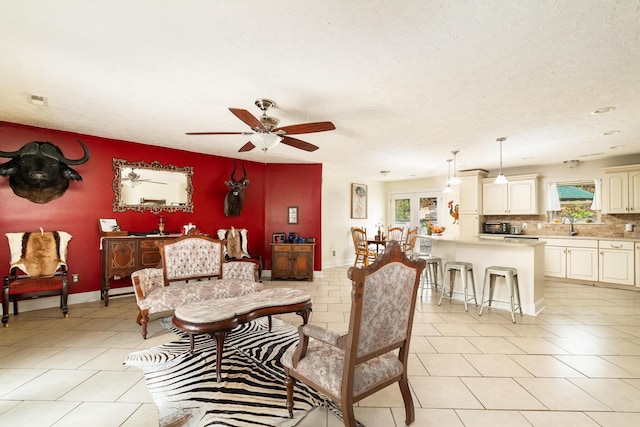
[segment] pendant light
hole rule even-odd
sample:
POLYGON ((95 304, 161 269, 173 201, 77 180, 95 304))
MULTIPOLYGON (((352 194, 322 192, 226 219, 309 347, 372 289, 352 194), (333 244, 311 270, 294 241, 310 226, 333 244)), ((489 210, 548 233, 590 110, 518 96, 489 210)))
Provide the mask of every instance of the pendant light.
POLYGON ((458 177, 457 172, 456 157, 458 152, 460 151, 456 150, 451 152, 453 155, 453 172, 454 170, 453 176, 448 180, 449 184, 457 185, 461 183, 461 179, 458 177))
POLYGON ((494 184, 507 184, 508 182, 507 178, 505 176, 502 171, 502 143, 507 139, 504 137, 500 137, 502 138, 497 138, 497 140, 500 144, 500 169, 499 173, 494 182, 494 184))
POLYGON ((448 165, 448 175, 447 184, 444 190, 443 189, 443 193, 450 193, 452 192, 451 183, 450 185, 451 175, 451 163, 452 159, 447 159, 448 165))

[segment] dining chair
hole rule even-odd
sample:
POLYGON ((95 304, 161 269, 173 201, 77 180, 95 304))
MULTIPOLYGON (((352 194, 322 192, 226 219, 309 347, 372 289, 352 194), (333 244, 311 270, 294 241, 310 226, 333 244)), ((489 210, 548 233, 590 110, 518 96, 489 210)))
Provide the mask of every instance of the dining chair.
POLYGON ((387 238, 388 241, 395 241, 402 242, 403 240, 404 231, 404 227, 392 227, 388 229, 387 238))
POLYGON ((413 320, 421 273, 425 266, 425 260, 411 260, 402 250, 400 242, 392 241, 383 255, 369 266, 348 269, 348 276, 352 283, 350 320, 347 333, 338 333, 313 324, 302 325, 298 328, 299 338, 298 345, 290 347, 281 358, 286 375, 287 407, 291 418, 293 414, 294 402, 293 394, 296 381, 300 381, 332 399, 341 409, 345 427, 356 427, 353 404, 397 382, 399 386, 405 409, 405 424, 409 425, 415 421, 415 411, 408 383, 407 365, 413 320))
POLYGON ((414 227, 416 228, 409 228, 406 235, 405 241, 403 246, 403 250, 406 252, 411 253, 414 249, 416 243, 418 232, 418 227, 414 227))
POLYGON ((351 232, 355 253, 354 267, 358 265, 358 264, 362 264, 366 266, 377 258, 377 253, 369 249, 366 232, 365 228, 352 227, 351 232))

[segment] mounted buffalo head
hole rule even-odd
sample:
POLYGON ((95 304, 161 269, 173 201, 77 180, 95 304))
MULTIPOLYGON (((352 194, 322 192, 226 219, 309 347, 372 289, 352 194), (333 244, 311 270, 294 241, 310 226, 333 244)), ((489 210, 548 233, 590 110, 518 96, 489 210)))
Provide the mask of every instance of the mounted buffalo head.
POLYGON ((234 177, 236 169, 236 164, 234 160, 234 166, 230 181, 225 181, 225 183, 230 189, 225 198, 224 203, 224 213, 226 217, 235 216, 239 216, 242 208, 244 196, 244 189, 249 185, 250 181, 245 177, 247 176, 243 160, 242 166, 244 175, 237 182, 234 177))
POLYGON ((10 177, 9 182, 13 191, 17 196, 25 198, 35 203, 46 203, 61 197, 68 187, 70 180, 82 180, 81 176, 68 165, 78 165, 88 162, 89 154, 87 147, 78 139, 84 153, 83 157, 77 160, 67 159, 59 148, 51 143, 34 141, 26 144, 19 150, 12 152, 0 151, 0 157, 11 158, 9 162, 0 165, 0 176, 10 177))

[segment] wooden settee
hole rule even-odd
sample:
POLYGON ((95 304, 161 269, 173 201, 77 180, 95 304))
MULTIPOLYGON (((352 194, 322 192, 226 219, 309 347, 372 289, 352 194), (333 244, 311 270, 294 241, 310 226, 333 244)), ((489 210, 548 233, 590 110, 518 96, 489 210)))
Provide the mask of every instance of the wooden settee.
POLYGON ((150 314, 173 311, 181 305, 205 300, 236 297, 262 290, 263 286, 258 279, 257 264, 250 262, 226 262, 224 258, 224 241, 211 238, 194 229, 185 236, 159 246, 162 259, 162 268, 148 268, 134 272, 131 276, 135 292, 138 309, 137 323, 142 326, 142 337, 147 338, 147 325, 150 314))

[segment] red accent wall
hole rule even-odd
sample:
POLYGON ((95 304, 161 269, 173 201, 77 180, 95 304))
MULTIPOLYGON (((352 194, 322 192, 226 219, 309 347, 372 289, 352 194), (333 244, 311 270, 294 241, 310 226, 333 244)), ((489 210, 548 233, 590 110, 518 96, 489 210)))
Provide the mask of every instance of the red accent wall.
MULTIPOLYGON (((0 176, 0 233, 45 230, 61 230, 69 232, 73 236, 68 249, 69 272, 80 274, 80 283, 72 285, 71 293, 100 290, 100 261, 98 219, 103 218, 116 218, 123 229, 132 232, 144 232, 157 229, 157 215, 150 212, 113 212, 113 179, 112 158, 118 158, 133 161, 155 161, 180 167, 193 166, 194 213, 162 213, 166 218, 166 230, 180 232, 183 225, 191 222, 204 232, 215 236, 217 228, 248 228, 249 253, 262 255, 265 270, 271 268, 270 246, 272 233, 282 231, 294 231, 305 237, 316 236, 315 270, 321 270, 320 240, 321 234, 321 184, 322 166, 318 164, 266 164, 255 162, 246 162, 247 177, 251 183, 245 190, 244 205, 240 217, 224 217, 223 202, 228 189, 223 182, 230 178, 234 159, 86 135, 9 123, 0 122, 0 151, 13 151, 32 141, 48 141, 59 147, 67 158, 81 158, 83 153, 77 139, 81 139, 88 148, 91 156, 87 163, 74 167, 84 180, 70 182, 69 188, 61 198, 45 204, 37 204, 15 195, 10 187, 8 178, 0 176), (287 225, 287 206, 299 206, 300 225, 287 225)), ((8 269, 10 254, 5 239, 0 245, 0 262, 8 269)), ((0 164, 10 159, 0 158, 0 164)))

